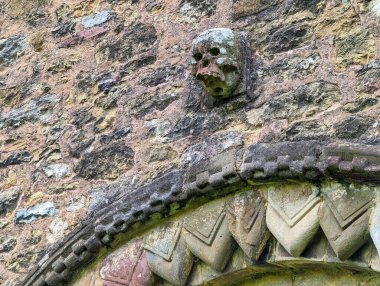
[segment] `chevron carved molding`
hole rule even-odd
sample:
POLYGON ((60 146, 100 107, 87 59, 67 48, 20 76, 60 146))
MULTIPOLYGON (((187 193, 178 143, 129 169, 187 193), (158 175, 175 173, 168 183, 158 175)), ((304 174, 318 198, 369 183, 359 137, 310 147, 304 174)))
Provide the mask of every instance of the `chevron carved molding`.
POLYGON ((268 193, 268 205, 266 221, 269 229, 274 236, 292 256, 296 257, 300 255, 317 232, 319 227, 318 212, 320 198, 316 187, 309 185, 294 185, 294 190, 291 185, 286 188, 280 187, 270 189, 268 193))
POLYGON ((336 267, 347 270, 354 269, 368 273, 374 279, 380 278, 379 198, 380 150, 377 146, 338 144, 324 145, 318 141, 305 142, 285 142, 270 144, 255 144, 244 150, 231 150, 195 164, 186 170, 172 170, 133 192, 119 196, 117 200, 97 213, 90 222, 86 222, 40 262, 38 268, 29 274, 24 285, 65 285, 70 281, 75 285, 135 286, 196 285, 211 282, 217 285, 229 285, 228 277, 242 278, 253 277, 258 273, 262 276, 267 274, 305 265, 336 267), (73 273, 96 259, 97 263, 93 264, 73 278, 73 273), (134 225, 143 226, 146 222, 148 226, 137 233, 134 225), (161 218, 152 225, 154 214, 159 214, 161 218), (118 239, 125 233, 128 239, 118 239))
MULTIPOLYGON (((199 285, 223 275, 264 263, 270 272, 270 265, 285 265, 290 261, 307 260, 311 263, 331 261, 348 267, 365 265, 377 271, 380 260, 377 250, 378 241, 373 230, 378 221, 370 219, 373 208, 375 195, 380 191, 378 187, 356 183, 344 184, 329 180, 319 186, 306 182, 271 183, 263 185, 207 203, 175 219, 162 224, 107 256, 102 263, 97 275, 99 280, 106 286, 129 285, 135 286, 160 285, 199 285), (371 234, 374 238, 372 243, 369 239, 371 234)), ((377 217, 375 211, 371 217, 377 217)))

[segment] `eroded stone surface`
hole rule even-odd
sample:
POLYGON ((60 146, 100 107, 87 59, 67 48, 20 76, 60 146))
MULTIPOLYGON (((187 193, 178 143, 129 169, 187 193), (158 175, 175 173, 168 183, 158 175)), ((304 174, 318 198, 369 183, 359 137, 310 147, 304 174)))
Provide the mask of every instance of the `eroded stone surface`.
POLYGON ((234 238, 247 256, 254 261, 258 260, 263 250, 270 235, 266 225, 266 216, 265 218, 266 210, 264 200, 259 191, 251 191, 236 196, 227 202, 228 218, 228 222, 229 228, 234 238))
POLYGON ((205 31, 196 38, 192 44, 192 52, 193 56, 192 61, 193 69, 192 73, 198 80, 202 82, 204 87, 211 96, 218 97, 227 97, 231 96, 239 83, 241 77, 241 73, 243 57, 241 48, 242 42, 238 34, 227 28, 219 28, 205 31))
POLYGON ((100 276, 103 281, 103 284, 109 286, 124 285, 143 286, 154 285, 152 274, 147 264, 146 255, 143 251, 142 243, 141 241, 137 241, 128 244, 111 255, 104 260, 100 269, 100 276))
POLYGON ((225 208, 225 202, 217 202, 201 208, 191 217, 187 218, 185 224, 185 228, 190 233, 186 235, 186 242, 191 252, 213 268, 218 271, 223 271, 235 247, 235 243, 230 232, 229 233, 227 219, 224 208, 225 208))
POLYGON ((318 191, 315 187, 308 185, 294 185, 282 190, 281 186, 268 191, 268 206, 266 220, 268 228, 271 232, 287 251, 293 256, 300 256, 317 232, 319 227, 318 214, 319 202, 318 191))
POLYGON ((348 185, 330 184, 323 187, 323 192, 326 199, 319 211, 320 222, 321 226, 333 249, 336 254, 341 260, 345 260, 351 256, 368 240, 370 235, 368 227, 371 210, 370 210, 373 194, 367 186, 362 187, 354 184, 348 185))

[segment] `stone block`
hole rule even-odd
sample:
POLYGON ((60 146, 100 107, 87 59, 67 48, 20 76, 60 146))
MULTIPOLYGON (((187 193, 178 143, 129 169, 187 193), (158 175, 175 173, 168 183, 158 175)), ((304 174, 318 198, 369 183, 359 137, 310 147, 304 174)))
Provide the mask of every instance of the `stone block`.
POLYGON ((194 214, 187 218, 185 220, 184 226, 188 232, 185 235, 187 245, 192 253, 214 269, 220 272, 224 270, 232 254, 236 244, 230 232, 229 232, 227 219, 225 211, 225 202, 219 201, 199 208, 194 214))
POLYGON ((320 170, 338 178, 345 178, 350 177, 350 178, 362 181, 367 181, 380 182, 380 147, 375 145, 362 145, 350 143, 337 143, 333 144, 329 144, 323 148, 321 159, 319 165, 320 170))
POLYGON ((92 15, 90 15, 83 17, 82 21, 81 21, 84 28, 90 28, 96 26, 98 26, 106 22, 110 19, 112 15, 112 11, 105 10, 92 15))
POLYGON ((318 214, 321 226, 331 246, 336 254, 341 260, 345 260, 352 256, 357 250, 367 242, 370 236, 369 229, 369 220, 371 212, 371 207, 373 196, 372 192, 369 192, 368 187, 362 187, 352 184, 349 187, 341 184, 327 184, 323 188, 323 195, 325 199, 319 210, 318 214))
POLYGON ((257 261, 259 258, 265 246, 270 235, 266 225, 266 209, 265 202, 259 191, 253 190, 237 195, 232 199, 227 202, 227 212, 229 229, 232 235, 247 257, 253 261, 257 261))
POLYGON ((30 223, 38 219, 40 219, 47 216, 54 216, 57 212, 57 210, 54 203, 50 201, 46 202, 44 202, 36 205, 30 208, 23 208, 18 210, 16 214, 16 224, 21 224, 30 223))
POLYGON ((14 63, 17 59, 18 58, 24 54, 27 48, 27 40, 25 36, 23 35, 16 35, 11 37, 3 39, 0 39, 0 66, 8 66, 14 63))
POLYGON ((127 244, 113 253, 107 256, 100 267, 100 276, 105 286, 129 285, 132 286, 144 286, 153 285, 153 276, 148 266, 146 255, 144 252, 143 246, 141 241, 136 241, 127 244))
POLYGON ((22 190, 16 187, 13 187, 8 190, 0 192, 0 215, 4 215, 9 212, 13 210, 16 207, 19 196, 22 190))
POLYGON ((216 190, 229 185, 244 185, 237 174, 235 164, 235 156, 236 150, 232 149, 212 158, 203 160, 191 166, 185 174, 184 183, 184 191, 190 194, 193 193, 199 194, 206 193, 212 190, 216 190))
POLYGON ((312 186, 304 185, 294 185, 294 189, 288 187, 285 191, 275 187, 268 191, 268 205, 266 217, 266 221, 268 228, 281 245, 294 257, 300 256, 310 242, 316 234, 319 228, 318 215, 318 211, 320 199, 318 195, 318 189, 312 186))
POLYGON ((148 235, 144 241, 144 247, 147 251, 146 256, 149 267, 154 273, 175 285, 184 286, 193 265, 193 258, 191 253, 188 249, 183 235, 182 234, 182 223, 177 222, 166 225, 154 231, 149 235, 148 235))

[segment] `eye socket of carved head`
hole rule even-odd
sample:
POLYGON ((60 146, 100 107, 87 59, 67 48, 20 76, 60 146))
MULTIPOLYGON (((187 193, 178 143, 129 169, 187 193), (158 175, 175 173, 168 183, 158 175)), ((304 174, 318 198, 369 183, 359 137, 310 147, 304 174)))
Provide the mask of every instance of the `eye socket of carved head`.
POLYGON ((240 81, 240 53, 238 37, 232 30, 225 28, 218 28, 205 31, 194 40, 192 46, 192 56, 193 54, 192 64, 193 68, 192 73, 201 82, 210 95, 217 97, 230 97, 240 81))
POLYGON ((218 56, 220 53, 220 49, 218 47, 214 47, 210 49, 210 54, 213 56, 218 56))
POLYGON ((198 52, 199 53, 195 53, 193 56, 195 60, 195 61, 199 62, 203 57, 203 55, 202 54, 198 52))

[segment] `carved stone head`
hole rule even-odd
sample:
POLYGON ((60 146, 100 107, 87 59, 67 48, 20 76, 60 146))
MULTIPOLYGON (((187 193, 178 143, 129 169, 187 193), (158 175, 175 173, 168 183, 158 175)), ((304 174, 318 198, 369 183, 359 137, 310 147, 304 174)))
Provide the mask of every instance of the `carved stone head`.
POLYGON ((231 96, 238 85, 241 78, 241 52, 239 40, 239 35, 227 28, 217 28, 208 30, 199 35, 192 43, 192 64, 193 68, 192 73, 203 85, 209 94, 215 97, 227 97, 231 96))

